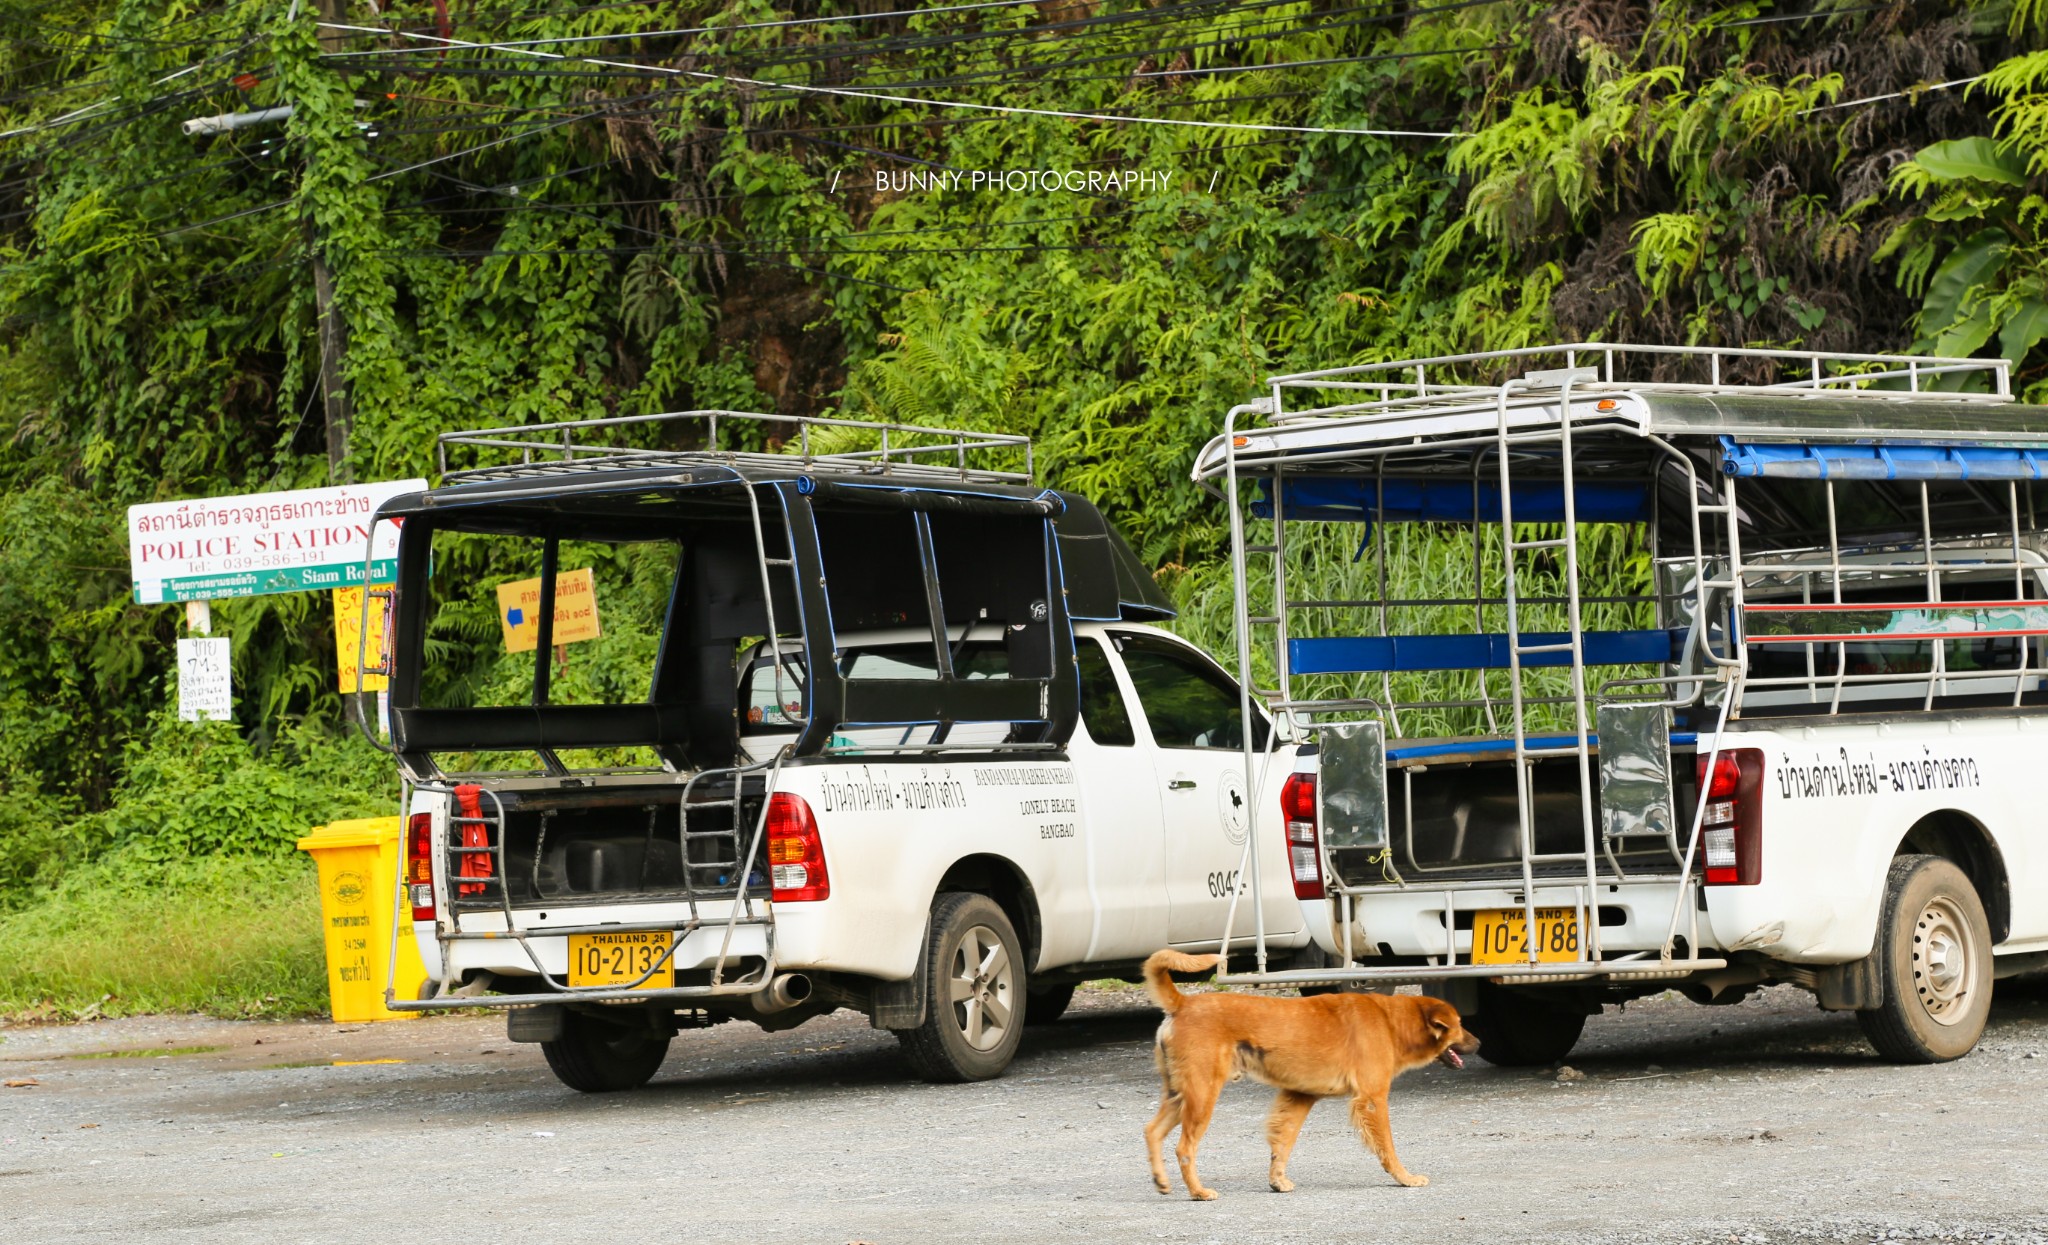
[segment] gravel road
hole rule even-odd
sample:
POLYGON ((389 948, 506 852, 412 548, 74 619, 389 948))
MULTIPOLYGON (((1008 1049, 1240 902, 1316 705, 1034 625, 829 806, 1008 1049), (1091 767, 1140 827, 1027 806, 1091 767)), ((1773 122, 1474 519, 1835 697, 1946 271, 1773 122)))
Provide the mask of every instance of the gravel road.
POLYGON ((1414 1191, 1393 1185, 1327 1102, 1311 1116, 1290 1170, 1300 1190, 1284 1197, 1265 1190, 1262 1126, 1269 1090, 1232 1086, 1203 1147, 1202 1173, 1223 1197, 1205 1205, 1150 1190, 1140 1131, 1157 1100, 1148 1044, 1158 1016, 1135 990, 1085 990, 1065 1021, 1032 1034, 1011 1074, 989 1085, 940 1087, 910 1081, 892 1038, 846 1013, 773 1036, 736 1024, 680 1036, 655 1083, 631 1095, 581 1096, 557 1085, 535 1047, 506 1044, 500 1018, 443 1017, 362 1027, 155 1017, 0 1031, 0 1079, 37 1083, 0 1090, 0 1238, 17 1242, 258 1241, 702 1242, 1147 1241, 1758 1241, 1920 1239, 2048 1241, 2048 988, 2004 989, 1982 1046, 1958 1064, 1906 1069, 1877 1063, 1849 1016, 1819 1012, 1801 992, 1771 989, 1733 1008, 1648 999, 1593 1021, 1566 1074, 1432 1066, 1406 1076, 1393 1092, 1393 1129, 1405 1163, 1434 1182, 1414 1191))

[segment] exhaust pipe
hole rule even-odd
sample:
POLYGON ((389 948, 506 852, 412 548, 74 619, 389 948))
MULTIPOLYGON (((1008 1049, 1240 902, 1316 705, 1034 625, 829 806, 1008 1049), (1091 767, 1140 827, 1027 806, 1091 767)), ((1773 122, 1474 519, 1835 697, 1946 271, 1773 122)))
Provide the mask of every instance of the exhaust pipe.
POLYGON ((785 973, 774 977, 766 988, 750 997, 751 1006, 760 1015, 770 1015, 790 1009, 806 1001, 812 993, 812 985, 808 977, 799 973, 785 973))

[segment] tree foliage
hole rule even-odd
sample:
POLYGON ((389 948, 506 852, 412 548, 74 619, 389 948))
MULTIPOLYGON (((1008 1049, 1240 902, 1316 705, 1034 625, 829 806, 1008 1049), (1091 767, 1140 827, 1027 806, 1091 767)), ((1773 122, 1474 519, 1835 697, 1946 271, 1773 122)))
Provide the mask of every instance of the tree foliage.
MULTIPOLYGON (((890 16, 863 2, 478 0, 469 6, 346 3, 352 31, 321 30, 315 5, 233 0, 8 0, 0 20, 0 536, 0 755, 10 792, 70 818, 107 807, 166 687, 175 611, 127 602, 122 512, 135 502, 325 483, 312 253, 332 271, 355 415, 346 468, 361 479, 430 473, 433 434, 451 428, 712 406, 863 415, 1033 433, 1044 478, 1099 499, 1156 566, 1210 566, 1221 539, 1219 510, 1185 479, 1192 451, 1274 371, 1575 338, 2007 355, 2025 391, 2047 397, 2048 64, 2040 3, 1602 1, 1403 3, 1068 0, 890 16), (1159 174, 1112 190, 902 189, 902 175, 1041 170, 1159 174), (187 136, 185 119, 290 106, 290 120, 187 136), (1209 123, 1166 125, 963 108, 919 100, 1209 123)), ((215 616, 235 645, 241 733, 264 750, 298 723, 336 723, 326 603, 307 596, 228 602, 215 616)))

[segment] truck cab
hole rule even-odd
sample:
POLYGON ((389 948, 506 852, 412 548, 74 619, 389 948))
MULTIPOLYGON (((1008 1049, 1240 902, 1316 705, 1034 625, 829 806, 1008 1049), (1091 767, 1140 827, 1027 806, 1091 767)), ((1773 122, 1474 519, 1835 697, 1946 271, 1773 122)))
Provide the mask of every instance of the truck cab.
POLYGON ((1275 729, 1264 711, 1246 715, 1236 682, 1202 652, 1158 626, 1173 610, 1129 548, 1086 498, 1035 486, 1022 439, 920 428, 715 413, 449 434, 440 488, 391 500, 379 515, 403 524, 391 611, 390 745, 409 790, 405 904, 431 978, 392 1008, 505 1007, 512 1040, 539 1042, 558 1077, 578 1090, 626 1089, 651 1077, 677 1031, 736 1020, 779 1029, 845 1007, 896 1033, 921 1074, 945 1081, 997 1076, 1015 1055, 1025 1025, 1056 1019, 1081 980, 1130 975, 1159 946, 1218 949, 1233 903, 1248 911, 1253 851, 1270 881, 1261 917, 1237 925, 1281 959, 1322 962, 1287 874, 1280 809, 1252 806, 1244 746, 1277 764, 1275 729), (504 655, 462 665, 456 640, 503 632, 504 655), (829 431, 835 451, 810 452, 829 431))

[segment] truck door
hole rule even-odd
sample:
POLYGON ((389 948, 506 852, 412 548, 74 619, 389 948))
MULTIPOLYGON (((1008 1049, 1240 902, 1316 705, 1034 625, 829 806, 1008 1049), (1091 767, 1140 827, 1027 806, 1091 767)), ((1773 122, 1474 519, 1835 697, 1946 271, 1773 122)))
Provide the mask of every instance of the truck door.
POLYGON ((1080 724, 1068 744, 1079 789, 1090 893, 1095 910, 1085 959, 1100 960, 1141 957, 1165 945, 1167 933, 1165 861, 1160 790, 1152 780, 1151 754, 1140 742, 1129 689, 1121 683, 1113 660, 1101 640, 1081 635, 1075 643, 1080 689, 1080 724))
MULTIPOLYGON (((1233 892, 1242 890, 1232 936, 1252 934, 1256 917, 1247 877, 1241 877, 1246 839, 1258 824, 1245 781, 1240 698, 1235 682, 1196 652, 1157 635, 1117 632, 1120 652, 1154 746, 1153 775, 1163 801, 1169 944, 1214 946, 1221 941, 1233 892)), ((1283 859, 1265 848, 1279 845, 1272 826, 1266 826, 1260 845, 1266 882, 1265 918, 1269 934, 1294 932, 1301 924, 1283 859)), ((1263 716, 1257 719, 1261 746, 1266 725, 1263 716)))

